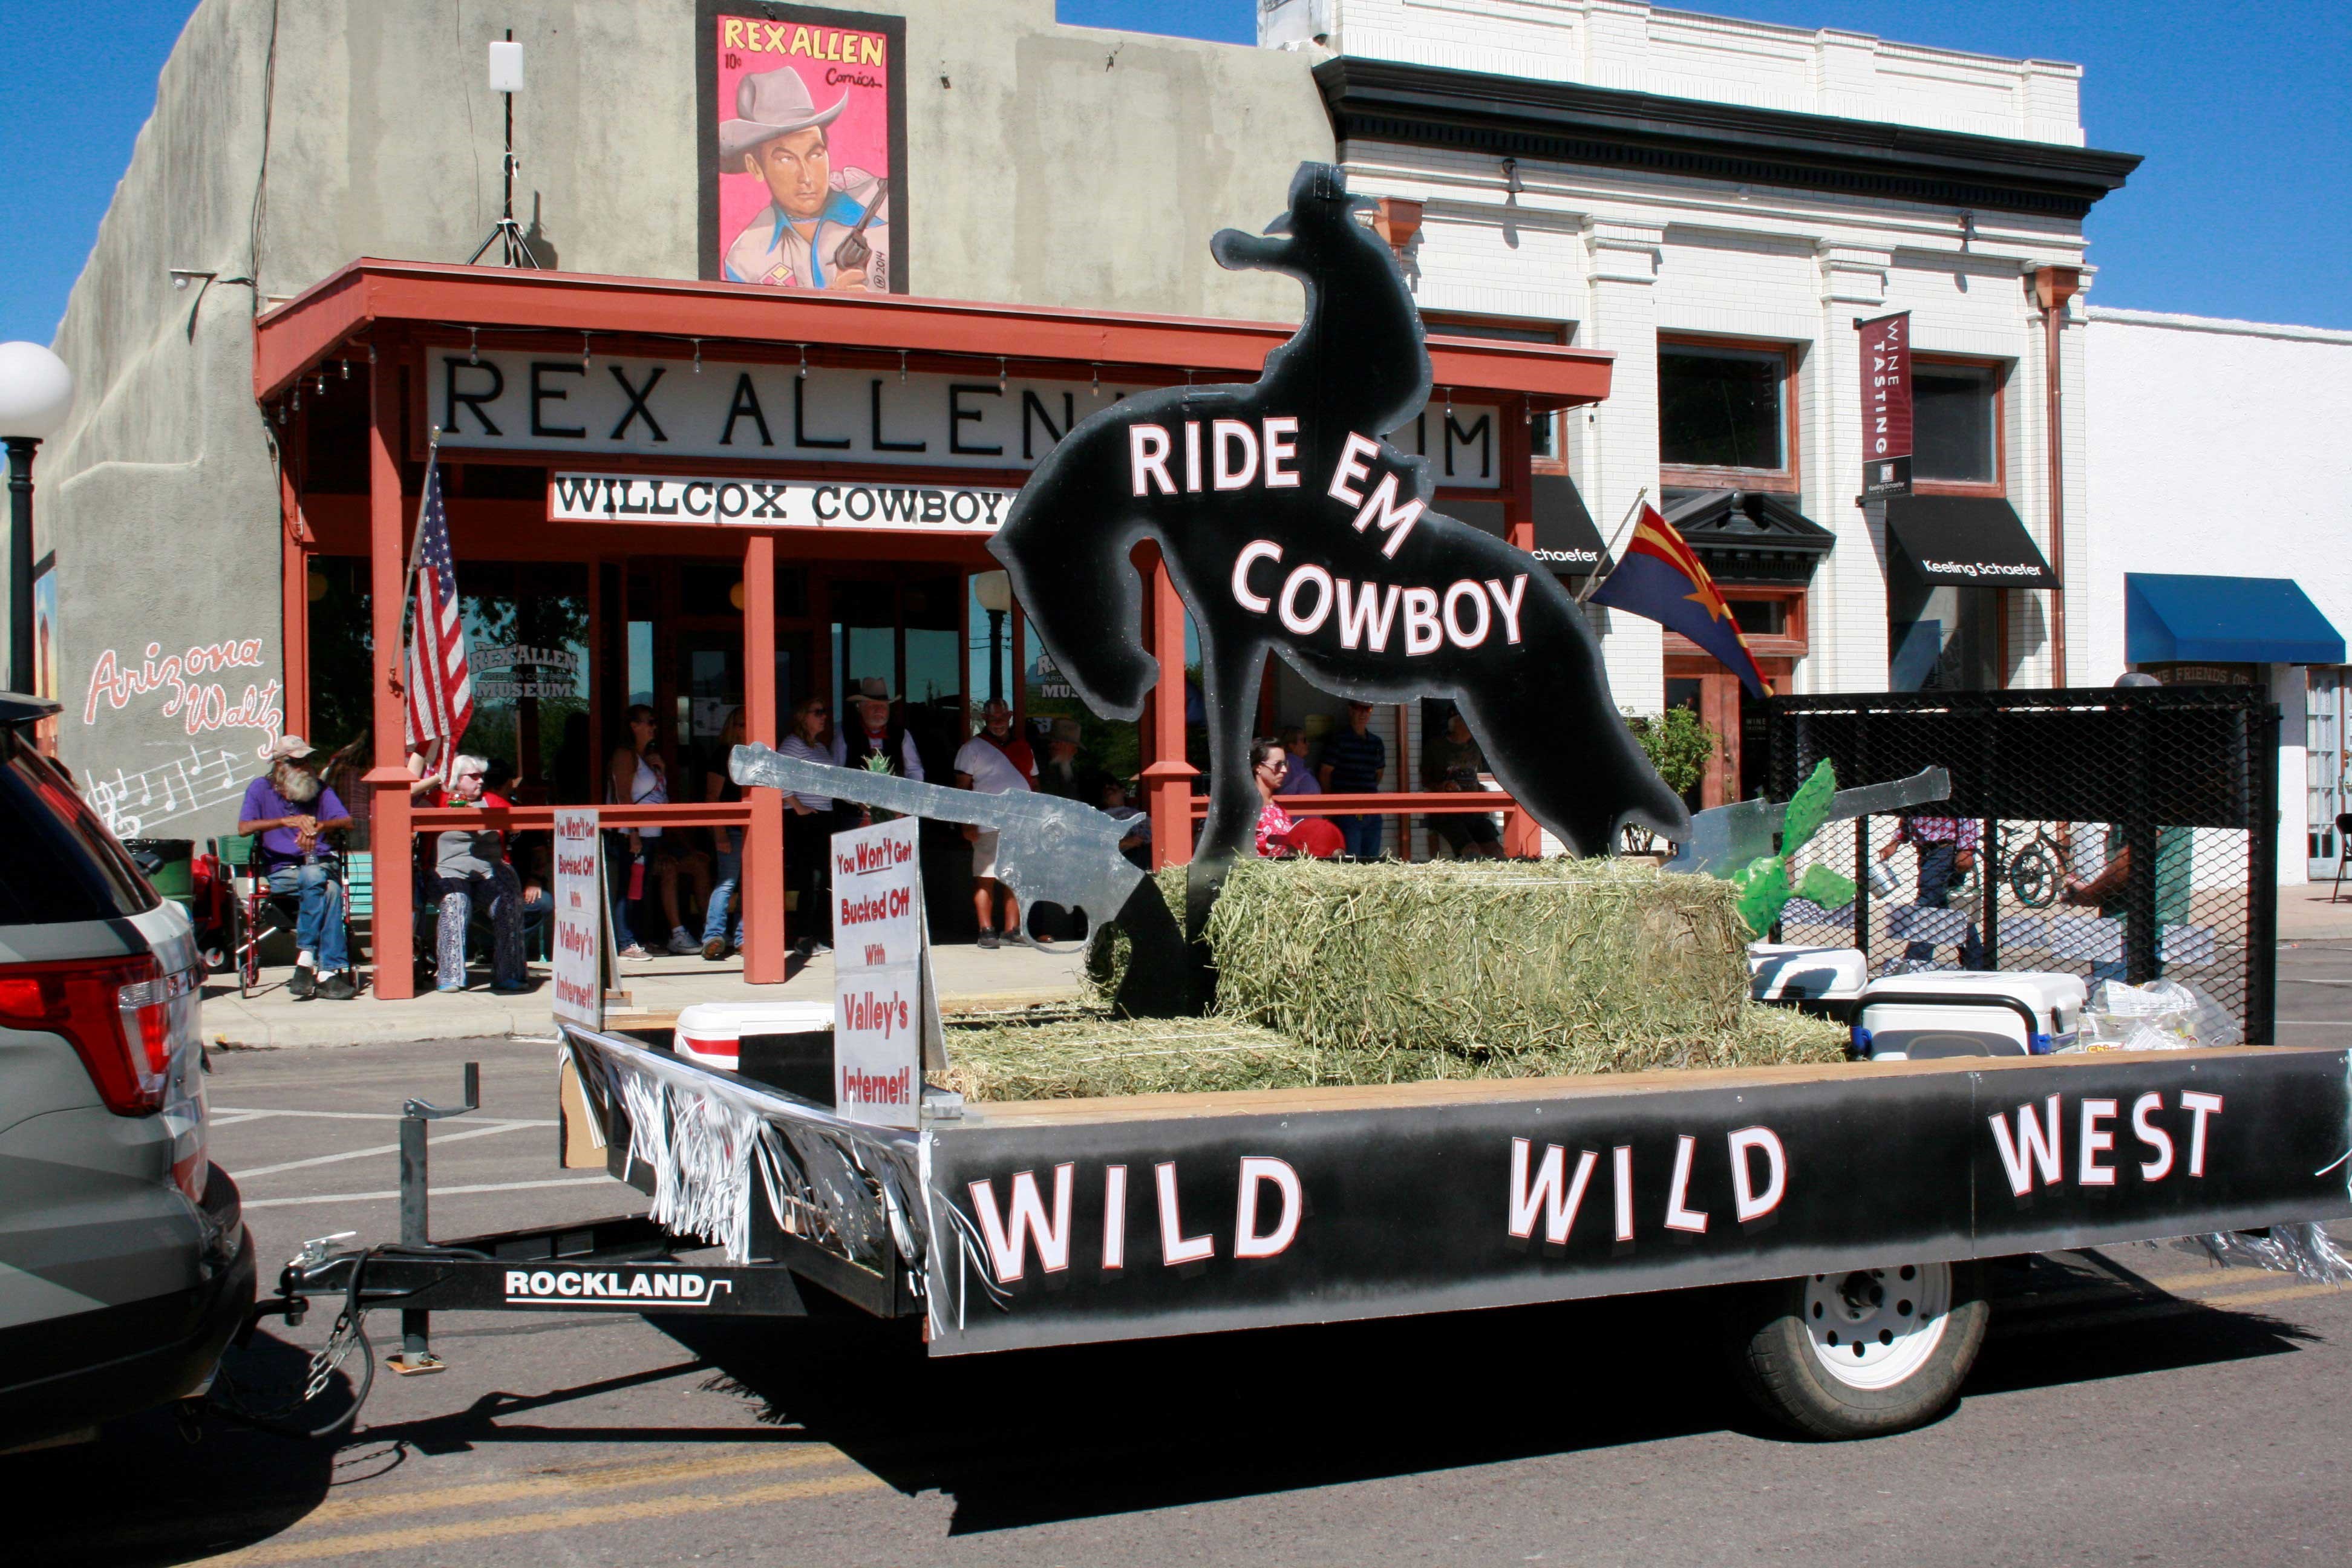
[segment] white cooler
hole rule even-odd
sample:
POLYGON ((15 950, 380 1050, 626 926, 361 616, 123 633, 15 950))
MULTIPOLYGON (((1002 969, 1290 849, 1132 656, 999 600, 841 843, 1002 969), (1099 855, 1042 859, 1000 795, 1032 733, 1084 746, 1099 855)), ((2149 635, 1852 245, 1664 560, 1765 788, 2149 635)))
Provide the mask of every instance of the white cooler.
POLYGON ((2086 996, 2084 982, 2077 975, 2048 972, 1937 972, 1882 976, 1864 986, 1854 1008, 1852 1028, 1854 1054, 1875 1061, 1962 1056, 2042 1055, 2076 1044, 2086 996))
POLYGON ((1748 945, 1752 996, 1757 1001, 1801 1007, 1803 1011, 1845 1019, 1867 983, 1866 957, 1853 947, 1788 944, 1759 942, 1748 945))
POLYGON ((690 1005, 681 1011, 673 1035, 676 1052, 704 1065, 731 1071, 739 1069, 740 1040, 745 1037, 805 1033, 832 1029, 835 1021, 832 1003, 794 1000, 749 1003, 708 1003, 690 1005))

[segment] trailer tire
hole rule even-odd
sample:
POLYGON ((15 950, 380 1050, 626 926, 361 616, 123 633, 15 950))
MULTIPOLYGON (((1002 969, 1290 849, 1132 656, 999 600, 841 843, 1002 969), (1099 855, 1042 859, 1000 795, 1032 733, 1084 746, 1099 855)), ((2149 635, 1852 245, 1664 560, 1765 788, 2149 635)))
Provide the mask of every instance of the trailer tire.
POLYGON ((1727 1339, 1736 1379, 1746 1394, 1769 1415, 1809 1437, 1840 1440, 1891 1434, 1922 1425, 1943 1412, 1955 1399, 1982 1345, 1989 1312, 1975 1262, 1898 1265, 1768 1282, 1727 1291, 1727 1339))

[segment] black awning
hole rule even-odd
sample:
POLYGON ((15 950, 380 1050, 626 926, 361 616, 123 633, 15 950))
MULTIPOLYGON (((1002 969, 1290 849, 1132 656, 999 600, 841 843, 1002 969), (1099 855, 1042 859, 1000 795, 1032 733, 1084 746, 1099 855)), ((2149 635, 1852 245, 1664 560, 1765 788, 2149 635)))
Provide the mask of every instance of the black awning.
POLYGON ((1791 498, 1767 491, 1666 488, 1661 493, 1664 517, 1699 556, 1717 583, 1801 584, 1810 581, 1820 561, 1835 547, 1835 535, 1798 510, 1791 498))
MULTIPOLYGON (((1532 477, 1533 556, 1558 575, 1583 575, 1598 571, 1605 553, 1604 542, 1572 482, 1563 476, 1538 475, 1532 477)), ((1445 503, 1446 513, 1499 538, 1507 538, 1501 501, 1455 500, 1445 503)))
POLYGON ((1885 504, 1890 555, 1899 560, 1920 580, 1930 584, 2054 589, 2062 585, 2010 503, 1998 498, 1937 496, 1892 497, 1885 504))
POLYGON ((1574 483, 1563 475, 1534 475, 1531 481, 1534 531, 1533 555, 1558 574, 1589 574, 1601 568, 1607 548, 1574 483))

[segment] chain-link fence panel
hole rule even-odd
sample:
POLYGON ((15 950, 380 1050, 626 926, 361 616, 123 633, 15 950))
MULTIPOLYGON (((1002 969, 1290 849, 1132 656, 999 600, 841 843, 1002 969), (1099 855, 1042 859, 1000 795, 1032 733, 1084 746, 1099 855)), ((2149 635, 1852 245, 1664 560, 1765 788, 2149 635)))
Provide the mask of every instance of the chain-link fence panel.
POLYGON ((1833 763, 1840 789, 1895 780, 1940 765, 1952 778, 1948 801, 1828 826, 1800 858, 1826 863, 1859 884, 1853 905, 1837 911, 1794 900, 1781 913, 1781 941, 1861 947, 1874 974, 1936 968, 2048 970, 2139 984, 2162 976, 2197 984, 2235 1015, 2250 1041, 2273 1038, 2278 713, 2259 689, 2186 687, 1801 696, 1769 700, 1769 794, 1786 800, 1823 757, 1833 763))

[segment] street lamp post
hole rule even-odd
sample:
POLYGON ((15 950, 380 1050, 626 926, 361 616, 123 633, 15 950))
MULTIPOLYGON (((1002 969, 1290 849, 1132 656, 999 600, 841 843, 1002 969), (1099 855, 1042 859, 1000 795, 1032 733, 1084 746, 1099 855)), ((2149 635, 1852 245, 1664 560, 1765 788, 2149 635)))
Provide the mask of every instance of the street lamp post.
POLYGON ((1012 595, 1008 574, 1002 570, 976 574, 972 580, 975 596, 989 618, 989 654, 988 700, 1001 703, 1004 699, 1002 668, 1002 639, 1005 616, 1011 608, 1012 595))
POLYGON ((0 441, 5 441, 8 459, 10 503, 8 689, 30 694, 36 686, 32 581, 34 558, 32 462, 37 445, 62 426, 72 404, 73 380, 68 366, 45 346, 26 342, 0 342, 0 441))

